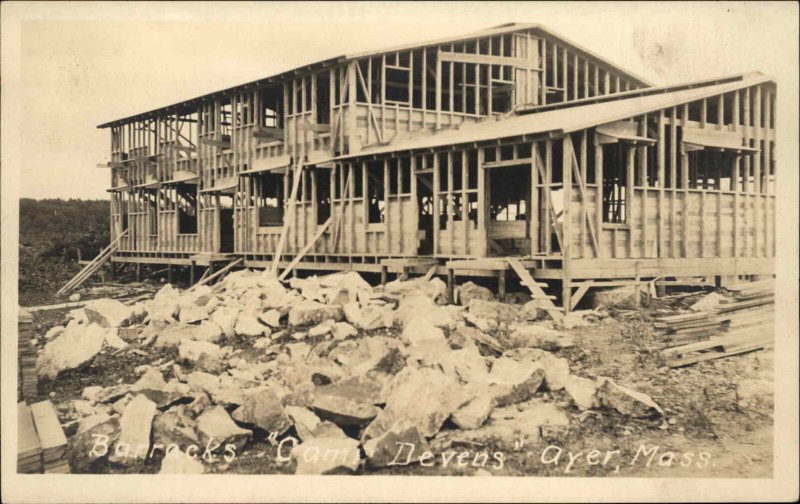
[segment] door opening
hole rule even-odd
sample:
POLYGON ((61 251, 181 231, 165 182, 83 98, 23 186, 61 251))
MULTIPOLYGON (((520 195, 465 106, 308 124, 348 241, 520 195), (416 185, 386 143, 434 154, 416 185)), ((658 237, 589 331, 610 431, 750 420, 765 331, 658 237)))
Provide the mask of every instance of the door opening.
POLYGON ((488 241, 487 254, 496 256, 524 255, 530 252, 529 228, 530 216, 530 165, 525 165, 490 169, 486 178, 488 185, 487 189, 489 205, 489 214, 487 236, 488 241))
POLYGON ((219 251, 222 253, 230 253, 234 252, 234 220, 233 197, 228 195, 218 196, 220 243, 220 247, 219 251))
POLYGON ((432 173, 426 173, 422 174, 417 174, 418 231, 418 247, 417 251, 419 255, 431 255, 434 251, 434 245, 433 226, 434 222, 433 207, 433 190, 432 173))

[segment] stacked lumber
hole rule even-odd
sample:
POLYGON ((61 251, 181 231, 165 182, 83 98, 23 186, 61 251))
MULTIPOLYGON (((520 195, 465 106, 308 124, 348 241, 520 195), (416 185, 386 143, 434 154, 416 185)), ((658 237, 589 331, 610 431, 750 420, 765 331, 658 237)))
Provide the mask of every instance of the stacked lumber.
POLYGON ((662 330, 666 326, 673 341, 678 341, 682 337, 688 339, 678 346, 671 346, 661 351, 669 367, 681 367, 703 361, 726 357, 769 347, 774 344, 774 285, 772 281, 765 281, 739 285, 728 288, 733 294, 733 299, 722 299, 714 312, 703 312, 665 317, 660 320, 662 330), (693 337, 697 337, 696 341, 687 341, 693 337), (707 321, 704 326, 703 319, 707 321))
POLYGON ((53 405, 51 401, 47 400, 28 406, 25 402, 18 403, 18 452, 17 465, 19 473, 70 473, 67 454, 67 440, 53 405))
POLYGON ((18 381, 20 388, 20 397, 25 400, 33 399, 37 394, 38 381, 36 367, 36 350, 31 341, 33 337, 33 320, 31 314, 26 310, 20 307, 18 321, 18 381))
POLYGON ((18 428, 17 473, 29 474, 42 473, 41 443, 35 429, 30 407, 23 401, 18 404, 18 428))
POLYGON ((41 445, 41 453, 44 473, 70 473, 67 455, 67 440, 60 423, 54 407, 51 401, 47 400, 31 405, 30 409, 41 445))
POLYGON ((690 343, 707 340, 718 332, 721 327, 720 321, 713 312, 694 312, 657 318, 653 324, 656 329, 656 333, 664 347, 669 347, 681 344, 690 343))

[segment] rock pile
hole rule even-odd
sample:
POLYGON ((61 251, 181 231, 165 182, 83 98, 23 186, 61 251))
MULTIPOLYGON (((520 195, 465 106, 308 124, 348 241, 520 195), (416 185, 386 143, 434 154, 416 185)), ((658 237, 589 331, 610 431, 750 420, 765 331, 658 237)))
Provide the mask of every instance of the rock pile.
POLYGON ((217 284, 180 291, 167 284, 151 300, 130 307, 102 300, 74 312, 69 323, 47 342, 40 357, 39 375, 54 379, 61 371, 83 365, 105 346, 171 352, 172 360, 160 359, 139 368, 139 380, 107 387, 87 387, 71 407, 80 421, 70 440, 73 472, 86 471, 95 464, 137 465, 160 460, 162 473, 200 473, 212 463, 230 463, 250 443, 273 443, 277 459, 289 459, 299 474, 352 472, 357 470, 420 461, 445 438, 513 440, 522 432, 531 438, 562 433, 569 429, 569 412, 553 401, 554 394, 571 401, 576 409, 606 408, 634 417, 659 416, 662 410, 647 396, 599 376, 596 380, 571 375, 567 360, 556 353, 575 345, 573 337, 549 320, 533 305, 511 305, 497 302, 478 286, 461 287, 462 306, 446 306, 446 288, 441 280, 414 279, 373 288, 354 272, 291 280, 287 287, 269 273, 243 270, 232 273, 217 284), (398 447, 413 447, 399 455, 398 447))

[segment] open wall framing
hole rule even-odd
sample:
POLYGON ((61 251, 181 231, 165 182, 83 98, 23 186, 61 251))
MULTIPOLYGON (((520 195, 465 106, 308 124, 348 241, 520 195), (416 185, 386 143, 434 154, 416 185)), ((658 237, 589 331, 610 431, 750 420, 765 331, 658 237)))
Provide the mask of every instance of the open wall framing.
POLYGON ((564 305, 571 308, 591 285, 667 276, 771 274, 775 252, 775 84, 757 74, 657 88, 539 26, 503 26, 466 37, 329 60, 165 108, 102 125, 111 129, 111 238, 125 232, 114 260, 190 264, 241 256, 249 266, 297 267, 385 271, 386 264, 423 264, 478 273, 508 268, 501 258, 519 257, 536 278, 560 280, 564 305))

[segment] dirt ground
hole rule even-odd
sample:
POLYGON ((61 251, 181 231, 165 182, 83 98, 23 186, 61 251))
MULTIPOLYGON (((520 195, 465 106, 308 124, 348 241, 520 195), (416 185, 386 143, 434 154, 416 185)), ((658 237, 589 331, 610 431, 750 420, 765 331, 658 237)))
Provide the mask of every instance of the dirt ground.
MULTIPOLYGON (((549 476, 732 477, 770 478, 773 470, 773 350, 766 350, 703 362, 684 368, 673 369, 663 366, 648 311, 607 318, 605 322, 570 330, 576 339, 576 346, 555 353, 568 359, 572 374, 590 378, 605 376, 650 396, 664 410, 664 418, 654 421, 633 419, 608 411, 580 412, 562 391, 551 396, 570 417, 569 431, 528 445, 481 444, 452 442, 445 455, 439 454, 430 468, 418 465, 396 466, 377 471, 366 470, 365 474, 549 476)), ((130 354, 115 356, 106 348, 87 368, 63 372, 56 381, 40 381, 39 399, 52 399, 62 415, 62 424, 71 420, 67 415, 69 400, 78 399, 84 386, 134 382, 136 378, 134 369, 143 364, 168 361, 176 356, 148 349, 147 355, 130 354)), ((207 467, 209 472, 248 474, 292 473, 294 468, 280 457, 287 455, 290 447, 279 449, 265 440, 252 440, 230 465, 223 462, 207 467)), ((49 328, 65 321, 67 310, 34 313, 34 327, 39 341, 49 328)), ((446 438, 448 427, 446 423, 441 436, 446 438)), ((150 467, 154 472, 159 464, 151 462, 150 467)))

